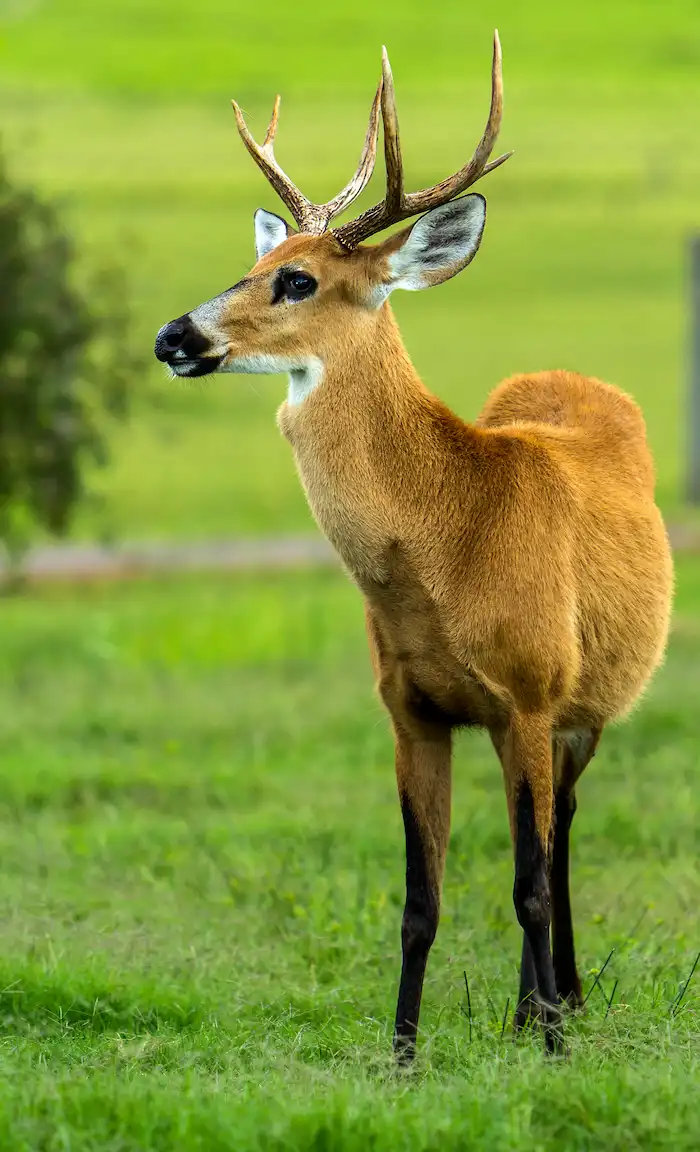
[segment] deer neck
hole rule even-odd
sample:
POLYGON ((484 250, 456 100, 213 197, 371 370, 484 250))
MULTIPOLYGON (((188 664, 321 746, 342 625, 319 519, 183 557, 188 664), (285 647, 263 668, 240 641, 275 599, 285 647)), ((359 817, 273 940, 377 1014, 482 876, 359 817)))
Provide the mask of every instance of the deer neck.
POLYGON ((312 364, 308 373, 290 374, 290 396, 277 415, 280 428, 292 447, 309 503, 320 526, 352 569, 376 566, 377 556, 389 543, 408 541, 415 526, 440 517, 441 493, 457 491, 467 500, 471 487, 469 482, 470 442, 480 434, 462 421, 426 389, 409 358, 388 303, 383 305, 380 317, 372 317, 366 331, 355 331, 312 364))

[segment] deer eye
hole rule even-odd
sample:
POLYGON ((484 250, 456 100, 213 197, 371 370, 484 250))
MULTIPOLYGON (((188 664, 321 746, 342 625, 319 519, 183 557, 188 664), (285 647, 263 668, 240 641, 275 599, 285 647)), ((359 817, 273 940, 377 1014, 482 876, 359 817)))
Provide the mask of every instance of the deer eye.
POLYGON ((297 301, 307 298, 312 295, 318 285, 315 279, 306 273, 300 270, 287 269, 281 271, 275 293, 275 303, 283 297, 293 301, 297 301))

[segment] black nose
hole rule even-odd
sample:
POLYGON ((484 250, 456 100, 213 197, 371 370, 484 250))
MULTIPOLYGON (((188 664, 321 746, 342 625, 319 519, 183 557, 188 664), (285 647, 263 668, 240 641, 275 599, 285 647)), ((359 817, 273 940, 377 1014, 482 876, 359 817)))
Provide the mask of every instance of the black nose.
POLYGON ((154 351, 157 358, 163 362, 170 362, 174 359, 183 359, 183 356, 176 357, 176 353, 184 353, 184 358, 195 359, 203 355, 209 347, 209 340, 200 333, 193 323, 189 315, 185 314, 161 328, 156 338, 154 351))

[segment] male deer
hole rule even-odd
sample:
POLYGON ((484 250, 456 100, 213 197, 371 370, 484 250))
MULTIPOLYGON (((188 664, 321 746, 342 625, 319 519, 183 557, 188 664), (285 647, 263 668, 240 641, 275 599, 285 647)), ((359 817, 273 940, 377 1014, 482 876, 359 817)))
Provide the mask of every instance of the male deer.
POLYGON ((654 473, 641 412, 631 399, 613 386, 563 370, 518 376, 499 384, 475 425, 463 422, 423 386, 404 347, 387 298, 396 287, 414 290, 440 284, 466 267, 478 250, 485 223, 485 200, 477 194, 454 199, 509 156, 489 162, 502 113, 501 55, 497 33, 494 39, 491 106, 485 133, 466 167, 428 190, 405 193, 392 73, 386 55, 359 167, 347 186, 327 204, 311 204, 279 167, 273 153, 279 96, 262 146, 255 143, 235 102, 238 130, 250 154, 292 214, 299 231, 262 209, 255 214, 256 263, 249 275, 220 295, 161 328, 154 351, 178 375, 289 372, 289 392, 277 419, 292 448, 312 511, 364 595, 370 650, 378 688, 394 725, 397 779, 406 839, 406 899, 402 928, 402 965, 393 1045, 402 1061, 413 1057, 427 957, 436 933, 450 821, 452 732, 460 726, 486 727, 501 762, 514 851, 514 906, 524 933, 516 1027, 532 1017, 541 1023, 548 1051, 563 1051, 562 1004, 581 1005, 581 986, 575 961, 568 881, 569 828, 575 809, 575 784, 591 758, 604 725, 627 712, 642 692, 665 649, 672 589, 672 567, 666 533, 654 499, 654 473), (375 162, 380 108, 384 131, 386 195, 352 222, 329 226, 366 186, 375 162), (386 227, 424 212, 418 221, 372 247, 361 243, 386 227))

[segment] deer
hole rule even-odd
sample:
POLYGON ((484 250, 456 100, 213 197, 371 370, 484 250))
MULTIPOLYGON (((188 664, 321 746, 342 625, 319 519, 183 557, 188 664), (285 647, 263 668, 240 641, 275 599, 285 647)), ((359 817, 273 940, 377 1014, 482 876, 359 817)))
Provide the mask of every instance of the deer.
POLYGON ((310 202, 280 167, 273 152, 281 100, 278 95, 263 143, 256 143, 235 100, 237 128, 246 149, 290 213, 296 227, 263 208, 254 213, 256 264, 237 284, 159 329, 154 354, 179 378, 221 373, 286 373, 289 393, 278 411, 278 426, 290 445, 312 514, 362 594, 374 681, 393 728, 396 779, 405 835, 405 904, 401 927, 402 960, 392 1047, 401 1067, 413 1062, 427 959, 437 933, 450 825, 453 738, 460 728, 486 729, 501 766, 513 852, 515 915, 522 931, 519 995, 513 1023, 517 1035, 526 1025, 541 1032, 546 1053, 566 1055, 565 1012, 584 1003, 575 953, 569 885, 569 846, 578 780, 594 755, 605 726, 629 713, 664 658, 673 589, 673 565, 665 526, 654 498, 655 476, 642 413, 634 400, 616 386, 563 369, 516 375, 498 384, 473 423, 460 419, 422 382, 406 351, 388 298, 395 289, 420 290, 446 283, 474 259, 484 232, 487 204, 480 192, 461 195, 513 153, 490 160, 503 118, 502 47, 494 33, 490 108, 486 128, 470 160, 457 173, 421 191, 406 192, 393 77, 386 50, 358 168, 344 189, 324 205, 310 202), (387 189, 382 200, 347 222, 336 221, 366 187, 375 165, 381 117, 387 189), (370 245, 364 242, 398 223, 405 226, 370 245))

